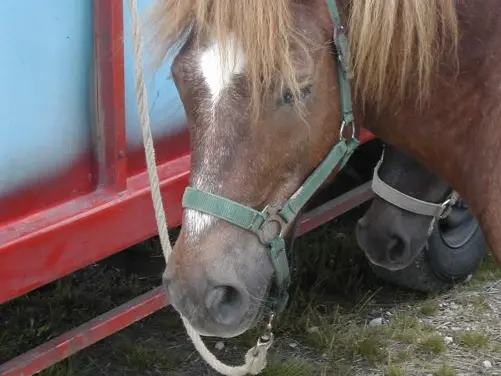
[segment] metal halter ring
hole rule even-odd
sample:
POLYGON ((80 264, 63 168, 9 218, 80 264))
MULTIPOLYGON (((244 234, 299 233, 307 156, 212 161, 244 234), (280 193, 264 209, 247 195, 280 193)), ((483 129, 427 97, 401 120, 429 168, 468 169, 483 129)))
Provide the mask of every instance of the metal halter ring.
POLYGON ((266 217, 265 221, 263 222, 257 232, 257 236, 263 244, 268 244, 271 238, 278 236, 282 236, 288 224, 279 213, 281 207, 277 205, 271 205, 266 207, 263 211, 266 217), (266 234, 266 226, 271 223, 274 222, 278 225, 278 234, 270 235, 266 234))
POLYGON ((274 339, 274 335, 272 331, 272 323, 274 319, 275 315, 276 314, 272 312, 268 323, 264 331, 260 336, 257 341, 256 345, 254 349, 253 355, 256 356, 258 355, 260 349, 264 347, 264 348, 269 349, 273 343, 274 339))
POLYGON ((353 120, 349 122, 347 122, 343 120, 343 121, 340 128, 339 135, 340 140, 342 140, 345 138, 344 135, 344 131, 347 126, 351 126, 352 133, 351 138, 354 139, 356 135, 355 134, 355 123, 353 120))
POLYGON ((275 315, 274 313, 271 313, 269 321, 263 333, 259 338, 257 342, 257 347, 260 347, 265 346, 269 347, 273 341, 274 337, 274 335, 272 331, 272 325, 275 315))

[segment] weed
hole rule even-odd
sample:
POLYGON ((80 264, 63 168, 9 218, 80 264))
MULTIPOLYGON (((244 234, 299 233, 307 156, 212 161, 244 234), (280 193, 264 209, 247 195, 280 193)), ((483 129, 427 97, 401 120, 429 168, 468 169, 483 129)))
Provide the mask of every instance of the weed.
POLYGON ((443 364, 438 370, 433 373, 433 376, 457 376, 457 372, 449 366, 447 364, 443 364))
POLYGON ((470 348, 482 348, 486 346, 488 344, 489 340, 487 336, 481 333, 474 331, 466 331, 468 332, 459 333, 459 341, 462 346, 470 348))
POLYGON ((491 252, 488 251, 478 268, 473 275, 471 281, 470 279, 470 284, 475 285, 483 284, 491 281, 500 280, 501 278, 501 269, 496 263, 493 257, 491 252))
POLYGON ((399 366, 394 364, 391 364, 387 366, 385 371, 385 375, 390 376, 406 376, 406 374, 404 370, 399 366))
POLYGON ((428 316, 436 313, 439 307, 439 306, 436 300, 428 300, 421 305, 419 310, 421 314, 428 316))
POLYGON ((262 374, 264 376, 307 376, 320 375, 322 370, 322 366, 317 364, 313 364, 307 360, 298 358, 294 358, 292 359, 282 360, 275 359, 270 361, 266 369, 262 374))
POLYGON ((440 354, 444 352, 445 351, 445 347, 444 340, 441 336, 437 335, 433 335, 433 336, 428 337, 422 342, 421 346, 425 351, 430 352, 434 354, 440 354))

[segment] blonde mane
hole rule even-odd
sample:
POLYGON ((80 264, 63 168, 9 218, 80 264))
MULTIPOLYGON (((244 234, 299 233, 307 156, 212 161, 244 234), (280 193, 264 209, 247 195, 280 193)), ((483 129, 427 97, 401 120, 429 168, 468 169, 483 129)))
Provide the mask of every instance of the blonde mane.
POLYGON ((355 87, 363 103, 368 102, 379 107, 403 99, 407 96, 415 97, 419 105, 423 104, 429 97, 433 75, 437 73, 438 65, 446 53, 450 53, 453 63, 457 63, 458 23, 454 0, 352 0, 348 26, 352 63, 355 79, 355 87))
MULTIPOLYGON (((302 84, 295 65, 298 60, 305 61, 311 58, 312 47, 303 33, 296 29, 292 9, 293 0, 157 0, 147 13, 147 26, 151 28, 157 56, 160 60, 184 43, 186 36, 192 31, 197 38, 209 35, 218 41, 221 60, 227 65, 227 48, 230 34, 240 43, 246 56, 246 74, 253 113, 258 116, 262 105, 275 85, 284 85, 290 89, 297 109, 301 112, 300 92, 302 84)), ((455 52, 458 35, 458 30, 454 0, 349 0, 349 14, 348 30, 356 90, 363 102, 381 104, 396 100, 395 94, 402 98, 407 94, 411 85, 412 94, 420 100, 427 98, 432 77, 448 42, 455 52)))

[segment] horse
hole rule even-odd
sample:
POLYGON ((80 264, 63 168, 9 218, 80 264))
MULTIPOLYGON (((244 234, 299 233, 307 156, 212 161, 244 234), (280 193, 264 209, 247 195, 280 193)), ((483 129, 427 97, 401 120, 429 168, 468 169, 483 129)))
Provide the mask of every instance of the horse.
POLYGON ((189 184, 183 197, 182 228, 163 276, 164 285, 173 307, 202 335, 229 338, 237 336, 256 325, 264 314, 280 313, 287 302, 287 288, 290 278, 284 239, 294 226, 298 213, 327 175, 336 174, 357 147, 359 125, 363 124, 379 138, 403 150, 442 179, 463 197, 480 226, 496 259, 501 260, 500 170, 495 168, 501 152, 498 122, 501 115, 501 3, 496 0, 463 1, 445 0, 369 1, 355 0, 156 0, 147 16, 154 56, 159 65, 165 56, 173 56, 171 74, 185 110, 190 134, 191 168, 189 184))
POLYGON ((374 170, 372 184, 375 197, 366 213, 357 222, 355 232, 359 247, 363 250, 376 274, 386 280, 411 289, 427 293, 444 291, 458 283, 464 282, 477 267, 485 255, 487 246, 477 220, 469 212, 467 206, 458 194, 451 189, 447 183, 402 151, 390 144, 386 144, 380 159, 374 170))

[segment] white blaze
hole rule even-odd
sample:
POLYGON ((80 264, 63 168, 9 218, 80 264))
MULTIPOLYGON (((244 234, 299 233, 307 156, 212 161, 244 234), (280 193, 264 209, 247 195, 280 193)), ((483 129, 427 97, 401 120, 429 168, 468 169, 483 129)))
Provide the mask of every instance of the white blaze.
POLYGON ((211 93, 213 104, 215 105, 226 87, 230 85, 234 75, 243 73, 245 64, 245 58, 243 50, 240 45, 236 45, 234 39, 230 38, 227 44, 227 50, 225 54, 226 64, 221 58, 219 50, 219 44, 217 41, 201 54, 200 63, 200 67, 205 81, 211 93))
MULTIPOLYGON (((208 88, 211 95, 210 101, 211 121, 210 127, 214 126, 216 107, 224 91, 231 83, 235 75, 243 73, 245 66, 245 57, 244 52, 241 46, 235 43, 234 39, 230 37, 225 54, 226 61, 222 61, 219 50, 219 44, 217 41, 211 44, 210 47, 201 53, 199 65, 204 81, 208 88)), ((208 227, 213 222, 215 217, 192 209, 185 209, 185 223, 190 237, 195 237, 208 227)), ((206 176, 197 176, 196 182, 195 186, 200 189, 208 189, 207 184, 210 179, 206 176)), ((204 162, 209 164, 209 161, 204 162)))

